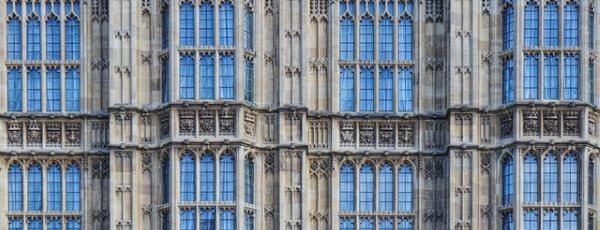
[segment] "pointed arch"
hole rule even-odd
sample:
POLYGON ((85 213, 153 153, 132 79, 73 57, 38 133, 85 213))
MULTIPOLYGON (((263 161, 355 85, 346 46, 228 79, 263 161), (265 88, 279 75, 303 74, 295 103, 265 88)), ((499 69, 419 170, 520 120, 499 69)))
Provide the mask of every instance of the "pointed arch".
POLYGON ((350 212, 354 210, 355 204, 355 198, 354 194, 355 190, 355 170, 354 166, 351 162, 347 161, 341 165, 340 170, 340 211, 345 212, 350 212))
POLYGON ((539 202, 538 187, 538 179, 539 173, 538 175, 539 162, 537 154, 532 151, 528 151, 523 158, 523 198, 524 202, 539 202))
POLYGON ((42 166, 37 161, 32 161, 28 168, 27 172, 28 172, 27 176, 28 186, 28 211, 42 211, 42 166))
POLYGON ((220 171, 220 201, 231 202, 235 201, 235 182, 236 178, 235 173, 236 173, 235 166, 235 154, 231 151, 227 150, 220 155, 219 163, 220 171))
POLYGON ((414 177, 413 172, 413 168, 410 163, 405 162, 398 166, 398 174, 397 178, 398 188, 398 211, 403 212, 408 212, 412 211, 413 207, 413 181, 414 177))
POLYGON ((81 204, 80 202, 81 198, 80 194, 81 182, 81 170, 79 165, 75 162, 71 162, 67 167, 66 172, 66 211, 81 211, 81 204))
POLYGON ((47 211, 61 211, 62 201, 62 169, 60 165, 56 162, 51 162, 47 167, 47 211))
POLYGON ((564 156, 562 164, 562 181, 563 187, 562 189, 563 193, 562 198, 564 202, 571 203, 575 203, 579 201, 579 161, 578 157, 576 153, 571 151, 564 156))
POLYGON ((195 191, 196 187, 195 172, 196 167, 195 164, 195 158, 196 160, 195 154, 191 151, 185 151, 180 158, 180 179, 179 177, 180 185, 180 198, 182 202, 191 202, 195 201, 195 191))
POLYGON ((8 173, 9 177, 8 178, 8 206, 9 204, 8 211, 23 211, 23 169, 20 163, 15 161, 10 164, 8 173))
POLYGON ((514 184, 515 180, 514 173, 514 161, 512 155, 508 154, 502 158, 502 187, 501 185, 502 191, 502 205, 508 205, 513 202, 514 192, 514 184))
POLYGON ((544 156, 543 161, 543 186, 544 190, 543 199, 544 202, 558 202, 558 164, 559 166, 557 152, 553 150, 547 152, 544 156))
POLYGON ((200 201, 215 201, 215 156, 212 152, 207 150, 201 155, 200 160, 200 201))

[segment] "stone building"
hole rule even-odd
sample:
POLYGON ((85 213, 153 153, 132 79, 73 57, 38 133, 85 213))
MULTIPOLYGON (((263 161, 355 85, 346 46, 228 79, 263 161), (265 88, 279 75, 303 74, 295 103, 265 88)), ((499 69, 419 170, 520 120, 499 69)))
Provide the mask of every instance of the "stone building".
POLYGON ((0 133, 0 230, 157 229, 316 229, 348 230, 391 229, 599 229, 600 186, 598 180, 600 101, 596 61, 599 45, 597 0, 178 0, 1 0, 0 5, 0 133))

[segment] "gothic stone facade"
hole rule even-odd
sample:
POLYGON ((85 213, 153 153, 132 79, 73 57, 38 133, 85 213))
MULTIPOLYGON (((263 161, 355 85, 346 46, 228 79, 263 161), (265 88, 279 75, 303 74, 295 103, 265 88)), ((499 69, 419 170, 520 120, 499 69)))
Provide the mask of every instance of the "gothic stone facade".
POLYGON ((80 0, 78 9, 80 60, 66 60, 65 23, 60 22, 61 59, 54 61, 42 54, 42 60, 10 59, 10 18, 17 18, 22 34, 19 52, 27 53, 28 24, 36 14, 42 14, 41 51, 49 51, 46 13, 56 4, 60 20, 71 17, 67 7, 78 0, 2 0, 0 4, 0 87, 5 94, 15 87, 8 79, 10 70, 57 66, 65 71, 75 65, 80 72, 78 109, 71 111, 65 103, 69 96, 62 92, 58 111, 49 112, 46 73, 41 76, 41 110, 27 108, 30 86, 23 76, 19 111, 12 110, 10 97, 0 96, 0 230, 8 230, 15 219, 31 227, 36 219, 46 226, 58 219, 64 230, 69 219, 77 219, 81 229, 190 229, 189 216, 198 230, 202 214, 210 210, 215 227, 270 229, 394 229, 502 229, 507 223, 518 229, 531 225, 531 212, 536 214, 535 224, 545 224, 545 216, 555 213, 558 221, 566 222, 574 212, 577 228, 600 227, 597 216, 600 192, 598 173, 600 110, 594 105, 598 67, 589 67, 597 55, 598 17, 588 16, 599 3, 593 0, 543 0, 522 1, 480 0, 391 0, 387 1, 305 0, 80 0), (525 97, 523 54, 544 53, 579 55, 579 66, 576 97, 568 99, 562 92, 555 100, 533 99, 525 97), (578 45, 566 48, 560 46, 527 48, 524 44, 524 8, 529 2, 538 6, 557 3, 562 16, 567 4, 578 4, 578 45), (49 169, 53 164, 62 169, 62 188, 66 189, 65 174, 72 163, 80 169, 80 209, 70 212, 65 207, 49 212, 49 169), (32 165, 42 166, 41 210, 27 206, 31 201, 32 165), (514 72, 509 101, 503 64, 513 57, 514 72), (506 50, 503 27, 512 16, 512 46, 506 50), (14 165, 22 167, 22 183, 9 180, 14 165), (205 66, 214 72, 210 87, 200 77, 205 66), (389 81, 371 80, 370 93, 362 80, 385 78, 384 69, 391 69, 389 81), (22 208, 8 207, 20 187, 22 208), (557 197, 552 203, 546 200, 553 190, 557 197), (31 15, 29 5, 42 7, 31 15), (221 85, 228 76, 231 89, 221 85), (386 19, 391 27, 384 36, 386 19), (372 38, 362 36, 372 28, 372 38), (554 156, 556 171, 549 166, 554 156), (389 89, 390 97, 379 91, 389 89))

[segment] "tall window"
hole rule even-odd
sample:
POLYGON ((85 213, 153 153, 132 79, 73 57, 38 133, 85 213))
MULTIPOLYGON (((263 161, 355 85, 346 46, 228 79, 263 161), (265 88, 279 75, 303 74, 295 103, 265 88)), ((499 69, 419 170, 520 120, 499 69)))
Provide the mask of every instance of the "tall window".
POLYGON ((28 211, 42 211, 42 171, 41 166, 37 163, 33 163, 35 164, 30 165, 28 169, 28 211))
POLYGON ((9 174, 8 183, 8 211, 23 211, 23 171, 21 165, 17 164, 18 163, 13 163, 9 169, 8 176, 9 174))
POLYGON ((564 56, 564 68, 563 81, 564 79, 563 98, 565 99, 569 99, 573 100, 578 99, 579 92, 578 87, 579 89, 579 60, 578 55, 574 54, 564 56))
POLYGON ((514 162, 512 156, 508 155, 503 159, 502 164, 502 205, 508 205, 512 203, 514 194, 514 162))
POLYGON ((66 37, 65 46, 65 55, 67 60, 79 60, 80 52, 80 42, 79 15, 78 17, 79 11, 79 3, 75 2, 71 4, 66 4, 66 11, 70 12, 67 18, 65 28, 66 34, 65 39, 66 37))
POLYGON ((47 222, 47 230, 62 230, 62 227, 61 220, 57 218, 49 218, 47 222))
POLYGON ((354 210, 354 193, 355 189, 354 174, 354 167, 349 163, 344 163, 340 169, 340 211, 345 212, 349 212, 354 210))
POLYGON ((534 2, 527 2, 525 7, 524 22, 524 45, 527 47, 534 47, 539 45, 539 6, 534 2))
POLYGON ((407 212, 412 211, 412 200, 413 182, 412 184, 413 176, 412 168, 409 164, 405 163, 400 166, 398 172, 398 211, 403 212, 407 212))
POLYGON ((180 68, 179 73, 180 77, 179 82, 180 85, 179 94, 180 99, 194 99, 195 83, 195 69, 194 56, 185 54, 187 55, 181 55, 180 60, 180 68))
POLYGON ((524 228, 522 229, 532 230, 536 230, 540 229, 538 227, 538 214, 536 211, 532 210, 525 210, 524 213, 523 220, 524 224, 524 228))
POLYGON ((169 101, 170 97, 169 92, 170 94, 170 88, 169 81, 170 83, 169 74, 169 61, 167 60, 162 60, 161 67, 161 84, 162 102, 164 103, 169 101))
POLYGON ((373 19, 374 11, 373 2, 369 1, 360 1, 360 12, 361 16, 360 25, 359 46, 360 50, 360 60, 373 60, 374 56, 374 47, 375 49, 374 40, 374 24, 373 19))
POLYGON ((254 230, 254 215, 251 213, 245 213, 245 230, 254 230))
POLYGON ((563 218, 562 223, 561 230, 576 230, 581 228, 578 228, 578 211, 576 210, 570 210, 568 211, 563 211, 563 218))
POLYGON ((81 226, 81 222, 79 218, 68 218, 67 221, 67 226, 66 230, 80 230, 81 226))
POLYGON ((558 230, 558 212, 555 210, 544 210, 544 214, 543 227, 542 229, 547 230, 558 230))
POLYGON ((223 230, 234 230, 235 228, 235 211, 231 209, 221 209, 220 214, 220 229, 223 230))
POLYGON ((80 169, 78 165, 72 163, 67 167, 66 184, 66 211, 80 211, 80 169))
POLYGON ((235 201, 235 156, 230 153, 226 153, 220 157, 220 201, 235 201))
POLYGON ((374 224, 372 219, 366 218, 361 218, 360 221, 360 230, 373 230, 374 228, 374 224))
POLYGON ((579 9, 576 3, 571 1, 566 4, 563 16, 564 17, 564 21, 563 28, 564 26, 563 35, 563 46, 579 46, 579 9))
POLYGON ((390 219, 380 219, 379 224, 379 226, 378 226, 380 230, 392 230, 394 229, 393 225, 393 221, 390 219))
POLYGON ((194 7, 192 2, 186 1, 180 6, 179 21, 179 25, 180 29, 179 33, 180 43, 181 46, 193 46, 195 37, 194 34, 195 21, 194 16, 194 7))
POLYGON ((169 28, 170 28, 169 22, 170 18, 169 11, 169 7, 167 4, 163 4, 162 8, 161 19, 161 30, 162 32, 161 37, 162 39, 161 44, 162 49, 165 49, 169 47, 169 40, 170 32, 169 28))
POLYGON ((535 154, 529 153, 525 155, 523 163, 523 196, 524 202, 532 203, 538 201, 538 160, 535 154))
POLYGON ((340 230, 354 230, 354 219, 350 218, 341 218, 340 221, 340 230))
POLYGON ((195 200, 195 189, 196 185, 195 178, 195 158, 193 154, 189 152, 186 153, 181 156, 180 167, 180 198, 182 202, 191 202, 195 200))
POLYGON ((399 8, 398 11, 400 15, 400 20, 398 24, 398 52, 399 60, 404 61, 412 60, 413 58, 413 4, 411 0, 406 2, 399 2, 398 5, 399 8))
POLYGON ((502 70, 502 81, 503 79, 502 88, 502 99, 503 103, 509 103, 514 101, 514 92, 515 88, 514 83, 515 80, 514 75, 514 63, 512 58, 509 58, 503 61, 502 70))
POLYGON ((195 224, 196 214, 195 209, 182 209, 180 212, 180 229, 183 230, 195 230, 195 224))
POLYGON ((219 34, 220 38, 219 41, 221 46, 234 46, 234 9, 233 4, 229 1, 223 1, 219 8, 219 23, 220 27, 219 34))
POLYGON ((340 3, 340 14, 342 15, 340 23, 340 32, 339 36, 340 42, 340 60, 352 60, 354 57, 354 24, 353 20, 354 16, 353 17, 354 11, 354 5, 353 1, 344 2, 340 3))
POLYGON ((503 49, 509 49, 514 48, 514 36, 515 24, 514 11, 513 6, 509 4, 509 5, 505 6, 502 13, 502 33, 503 49))
POLYGON ((590 158, 588 162, 589 162, 588 167, 588 174, 587 172, 588 178, 588 204, 594 205, 595 204, 594 200, 595 196, 594 197, 595 188, 594 190, 595 178, 595 165, 593 159, 590 158))
POLYGON ((379 112, 392 112, 393 110, 393 71, 389 68, 381 68, 379 75, 379 112))
POLYGON ((514 224, 513 218, 512 214, 514 214, 511 212, 506 212, 502 214, 502 230, 513 230, 515 229, 514 224))
POLYGON ((523 72, 524 70, 523 77, 523 85, 524 90, 523 95, 525 99, 538 99, 538 76, 539 60, 537 55, 531 54, 527 54, 524 58, 524 65, 523 72))
POLYGON ((8 222, 9 224, 8 229, 11 230, 23 230, 23 223, 21 218, 10 218, 8 222))
POLYGON ((200 222, 201 230, 210 230, 215 229, 215 224, 216 226, 215 219, 215 209, 213 208, 201 208, 200 211, 200 222))
POLYGON ((39 68, 28 68, 27 85, 27 110, 30 112, 37 112, 41 111, 41 76, 39 68))
POLYGON ((17 60, 22 58, 21 49, 21 40, 22 42, 21 33, 21 5, 20 0, 16 2, 7 2, 6 6, 8 14, 7 27, 7 60, 17 60))
POLYGON ((341 69, 340 80, 340 111, 354 111, 354 103, 355 105, 354 98, 354 72, 351 68, 345 67, 341 69))
POLYGON ((8 95, 7 101, 8 99, 8 110, 13 112, 22 111, 22 99, 21 92, 22 88, 21 73, 21 69, 13 68, 9 68, 7 75, 7 81, 8 85, 7 86, 8 95))
POLYGON ((252 103, 254 102, 254 65, 253 60, 247 59, 245 61, 245 86, 244 99, 249 102, 252 103))
POLYGON ((544 99, 558 99, 558 75, 559 71, 558 56, 554 54, 545 54, 544 57, 544 99))
POLYGON ((226 54, 228 55, 222 55, 220 61, 220 72, 219 97, 222 99, 234 99, 234 59, 232 55, 226 54))
MULTIPOLYGON (((60 12, 51 12, 47 18, 46 25, 46 60, 60 60, 60 23, 58 17, 56 16, 60 12)), ((47 12, 50 5, 51 4, 47 4, 46 10, 47 12)), ((55 5, 59 5, 56 2, 55 5)))
POLYGON ((401 219, 398 224, 398 230, 413 230, 413 220, 411 219, 401 219))
POLYGON ((30 217, 29 219, 28 217, 28 222, 27 224, 28 230, 42 230, 42 221, 41 223, 40 219, 34 217, 30 217))
POLYGON ((409 67, 403 67, 399 69, 398 80, 398 111, 404 112, 408 112, 413 110, 413 69, 409 67))
POLYGON ((200 99, 214 99, 214 55, 202 55, 200 58, 200 99))
POLYGON ((204 153, 200 160, 200 201, 214 201, 215 199, 215 159, 213 154, 209 153, 204 153))
POLYGON ((558 6, 556 2, 547 2, 544 8, 544 46, 558 46, 559 19, 558 6))
POLYGON ((588 45, 590 49, 594 49, 595 48, 594 44, 594 40, 595 36, 594 37, 595 27, 595 12, 593 6, 593 4, 591 4, 588 13, 588 45))
POLYGON ((80 110, 80 73, 78 68, 75 67, 67 69, 65 82, 66 88, 65 92, 66 96, 65 101, 66 99, 66 111, 75 112, 80 110))
POLYGON ((244 48, 247 49, 253 49, 253 39, 254 23, 253 16, 254 18, 254 13, 251 8, 246 7, 244 11, 244 26, 243 30, 244 48))
POLYGON ((48 68, 46 74, 46 111, 51 112, 56 112, 60 111, 61 107, 61 95, 60 70, 57 68, 48 68))
POLYGON ((61 206, 62 198, 61 194, 62 190, 61 186, 62 178, 61 173, 61 169, 59 165, 54 163, 48 167, 47 172, 47 211, 61 211, 61 206))
MULTIPOLYGON (((39 11, 34 13, 28 12, 30 14, 27 23, 27 60, 41 60, 41 34, 40 19, 35 15, 40 13, 39 11)), ((38 7, 40 5, 35 5, 38 7)), ((27 3, 30 4, 32 3, 27 3)))
POLYGON ((373 166, 369 164, 362 165, 360 170, 360 174, 359 201, 360 201, 359 206, 359 210, 362 212, 370 212, 374 210, 374 196, 375 184, 373 166))
POLYGON ((169 203, 170 201, 170 162, 169 157, 167 154, 162 161, 162 199, 163 203, 169 203))
POLYGON ((247 158, 244 161, 244 174, 245 198, 245 202, 251 204, 255 203, 254 202, 254 163, 253 159, 247 158))
POLYGON ((393 171, 392 167, 389 163, 385 163, 380 167, 379 172, 379 194, 378 201, 379 199, 378 211, 384 211, 388 212, 393 211, 393 190, 394 186, 393 181, 393 171))
MULTIPOLYGON (((393 10, 390 12, 386 12, 386 15, 381 18, 379 25, 379 59, 384 60, 391 61, 393 58, 393 23, 391 17, 393 10)), ((380 6, 385 3, 380 1, 380 6)), ((388 5, 393 7, 393 5, 388 3, 388 5)))
POLYGON ((549 152, 545 157, 543 163, 543 168, 544 172, 543 177, 544 179, 543 184, 543 188, 544 194, 543 201, 548 203, 551 202, 558 202, 558 158, 554 152, 549 152))
POLYGON ((562 201, 569 203, 574 203, 578 202, 579 198, 578 190, 579 186, 578 180, 579 176, 578 169, 578 160, 575 154, 571 152, 571 153, 567 154, 563 160, 562 172, 563 192, 562 201))
POLYGON ((201 3, 200 8, 200 45, 205 46, 214 46, 214 11, 213 7, 209 1, 204 1, 206 2, 201 3))
POLYGON ((374 111, 374 78, 373 69, 369 68, 361 68, 360 85, 360 111, 374 111))

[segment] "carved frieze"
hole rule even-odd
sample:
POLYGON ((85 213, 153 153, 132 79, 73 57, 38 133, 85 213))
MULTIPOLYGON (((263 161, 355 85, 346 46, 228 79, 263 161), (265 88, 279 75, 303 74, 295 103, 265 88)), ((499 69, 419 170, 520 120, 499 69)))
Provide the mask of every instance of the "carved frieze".
POLYGON ((60 146, 61 142, 62 131, 62 127, 61 123, 56 122, 52 122, 50 123, 46 123, 46 145, 49 146, 53 146, 57 147, 60 146))
POLYGON ((179 135, 186 136, 191 136, 195 135, 195 112, 193 111, 179 111, 179 135))
POLYGON ((201 110, 199 113, 199 125, 198 129, 200 135, 214 135, 215 133, 215 112, 211 110, 201 110))
POLYGON ((235 111, 226 108, 222 110, 219 114, 219 134, 222 135, 234 135, 235 131, 235 123, 234 119, 235 115, 235 111))
POLYGON ((374 123, 370 122, 364 122, 366 123, 361 123, 359 127, 360 127, 359 138, 360 147, 374 147, 375 145, 375 127, 374 123))
POLYGON ((544 133, 542 133, 546 136, 558 136, 559 134, 559 113, 553 110, 548 110, 550 111, 544 111, 543 122, 543 129, 544 133))
POLYGON ((508 138, 513 136, 513 118, 512 113, 505 113, 500 116, 500 136, 503 138, 508 138))
POLYGON ((27 145, 30 146, 41 146, 42 140, 42 128, 40 122, 34 121, 30 121, 27 126, 26 139, 27 137, 27 145))
POLYGON ((258 115, 254 112, 246 110, 245 112, 244 110, 244 134, 249 137, 251 138, 255 136, 256 120, 256 115, 258 115))
POLYGON ((400 147, 413 147, 414 145, 414 134, 415 130, 414 126, 414 122, 402 122, 398 124, 398 143, 400 147))
POLYGON ((23 128, 22 123, 18 122, 10 122, 7 124, 8 132, 7 136, 8 140, 8 145, 11 146, 18 146, 22 145, 23 139, 23 128))
POLYGON ((394 147, 395 145, 395 138, 396 140, 395 131, 395 127, 394 123, 388 122, 384 122, 379 124, 379 128, 378 132, 379 132, 378 146, 383 147, 394 147))
POLYGON ((580 127, 579 129, 580 123, 580 112, 578 111, 566 111, 564 112, 563 121, 563 134, 567 136, 579 136, 580 134, 580 127))
POLYGON ((538 111, 533 110, 523 111, 523 120, 524 118, 523 125, 523 131, 524 135, 533 136, 539 135, 540 133, 540 112, 538 111))
POLYGON ((355 145, 356 141, 356 126, 354 122, 340 122, 340 145, 343 147, 352 147, 355 145))
POLYGON ((67 146, 72 147, 77 147, 80 145, 81 141, 81 123, 76 122, 74 123, 65 123, 65 142, 67 146))

